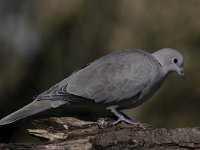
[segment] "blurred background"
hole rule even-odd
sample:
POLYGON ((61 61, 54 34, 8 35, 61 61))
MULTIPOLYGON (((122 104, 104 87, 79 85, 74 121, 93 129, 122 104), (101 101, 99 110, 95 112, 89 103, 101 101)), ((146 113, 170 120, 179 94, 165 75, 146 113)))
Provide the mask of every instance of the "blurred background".
MULTIPOLYGON (((146 50, 150 52, 166 47, 177 49, 185 56, 185 67, 186 81, 181 80, 176 74, 172 74, 157 93, 149 101, 135 109, 126 110, 127 114, 137 120, 151 124, 156 127, 164 127, 168 128, 181 127, 189 127, 200 126, 199 108, 200 106, 200 68, 200 1, 196 0, 170 0, 166 1, 158 0, 112 0, 106 1, 94 0, 90 1, 86 0, 37 0, 33 1, 21 0, 16 1, 12 0, 0 0, 0 105, 0 118, 14 111, 32 101, 33 98, 70 74, 78 68, 110 52, 126 48, 138 48, 146 50)), ((36 140, 28 136, 26 130, 30 125, 30 120, 33 118, 28 118, 28 122, 23 120, 7 126, 0 126, 0 142, 31 142, 36 140)))

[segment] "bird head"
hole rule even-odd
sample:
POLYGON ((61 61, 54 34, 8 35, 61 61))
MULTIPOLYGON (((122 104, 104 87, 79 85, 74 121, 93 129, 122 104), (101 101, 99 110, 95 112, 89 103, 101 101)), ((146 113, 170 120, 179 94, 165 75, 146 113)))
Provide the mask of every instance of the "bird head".
POLYGON ((166 75, 171 72, 177 72, 179 76, 183 79, 185 78, 185 75, 183 70, 184 60, 183 55, 176 50, 169 48, 164 48, 162 49, 161 49, 153 53, 152 55, 155 57, 162 67, 163 71, 166 75))

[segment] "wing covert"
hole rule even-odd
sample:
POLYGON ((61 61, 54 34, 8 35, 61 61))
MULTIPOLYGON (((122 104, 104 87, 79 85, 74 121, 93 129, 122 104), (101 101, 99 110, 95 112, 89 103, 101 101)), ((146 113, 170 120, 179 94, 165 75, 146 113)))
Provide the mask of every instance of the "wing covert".
POLYGON ((35 100, 69 100, 69 95, 73 95, 81 97, 92 100, 96 102, 105 103, 110 103, 115 102, 133 97, 142 91, 151 80, 151 73, 155 70, 152 67, 155 62, 157 63, 153 57, 149 53, 139 50, 128 49, 116 52, 115 52, 102 57, 91 63, 80 70, 76 71, 67 78, 62 81, 40 95, 35 100))
POLYGON ((115 102, 133 97, 143 90, 150 80, 151 76, 150 75, 152 70, 151 63, 155 63, 152 57, 149 58, 150 54, 149 53, 137 50, 132 50, 128 49, 120 52, 112 53, 101 58, 92 63, 84 69, 80 70, 71 76, 69 77, 68 81, 67 92, 72 94, 96 101, 96 102, 109 103, 115 102))

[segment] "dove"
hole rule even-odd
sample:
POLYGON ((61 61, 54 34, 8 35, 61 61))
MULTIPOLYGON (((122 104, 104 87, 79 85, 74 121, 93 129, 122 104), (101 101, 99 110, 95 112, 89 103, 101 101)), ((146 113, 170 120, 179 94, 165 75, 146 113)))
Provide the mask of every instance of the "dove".
POLYGON ((131 120, 128 116, 121 112, 121 110, 137 107, 152 97, 155 92, 159 89, 166 78, 170 73, 175 72, 182 78, 184 78, 184 70, 183 72, 184 59, 182 54, 176 50, 169 48, 164 48, 152 53, 139 49, 125 49, 108 54, 96 60, 75 72, 66 78, 38 96, 30 103, 0 120, 0 125, 8 124, 51 108, 56 108, 63 105, 76 105, 78 106, 85 105, 89 108, 97 109, 98 108, 102 108, 102 110, 109 111, 109 114, 112 114, 118 118, 111 123, 114 125, 122 121, 132 124, 136 123, 131 120))

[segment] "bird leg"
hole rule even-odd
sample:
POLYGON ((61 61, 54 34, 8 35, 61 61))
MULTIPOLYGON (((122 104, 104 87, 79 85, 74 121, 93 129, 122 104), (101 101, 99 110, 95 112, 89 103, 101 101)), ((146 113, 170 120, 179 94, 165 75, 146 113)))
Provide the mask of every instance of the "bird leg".
POLYGON ((120 122, 123 121, 129 124, 135 125, 139 123, 137 123, 132 121, 132 119, 125 114, 115 108, 119 107, 117 106, 113 106, 106 108, 108 109, 117 117, 119 118, 115 121, 111 123, 111 125, 115 125, 120 122))

